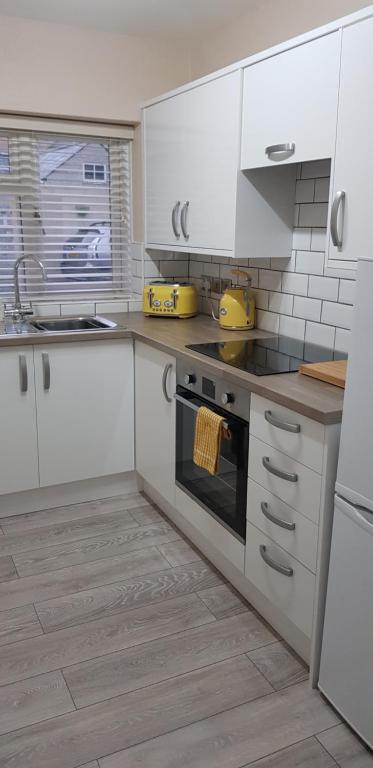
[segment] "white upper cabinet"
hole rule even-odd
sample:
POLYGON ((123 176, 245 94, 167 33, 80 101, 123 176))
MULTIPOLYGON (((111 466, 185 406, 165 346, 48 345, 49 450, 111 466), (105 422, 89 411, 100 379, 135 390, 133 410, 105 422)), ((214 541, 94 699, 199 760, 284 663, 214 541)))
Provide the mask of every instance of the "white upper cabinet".
POLYGON ((33 351, 31 347, 20 348, 2 349, 0 356, 0 373, 2 400, 0 457, 0 494, 4 494, 36 488, 39 484, 35 397, 33 351))
POLYGON ((234 247, 237 176, 239 160, 240 109, 241 103, 241 71, 237 71, 189 89, 144 109, 146 213, 146 245, 150 247, 187 251, 232 252, 234 247))
POLYGON ((332 203, 330 210, 329 266, 336 268, 355 269, 357 257, 372 256, 372 241, 371 230, 372 208, 371 181, 373 173, 373 108, 372 95, 373 73, 373 17, 343 29, 340 86, 338 116, 336 149, 332 185, 332 203))
POLYGON ((340 63, 340 32, 334 32, 248 66, 244 71, 241 169, 249 169, 301 162, 330 157, 334 155, 337 114, 339 67, 340 63))
POLYGON ((134 432, 133 351, 132 342, 111 341, 59 343, 36 348, 34 353, 40 476, 40 487, 65 483, 134 470, 134 432))

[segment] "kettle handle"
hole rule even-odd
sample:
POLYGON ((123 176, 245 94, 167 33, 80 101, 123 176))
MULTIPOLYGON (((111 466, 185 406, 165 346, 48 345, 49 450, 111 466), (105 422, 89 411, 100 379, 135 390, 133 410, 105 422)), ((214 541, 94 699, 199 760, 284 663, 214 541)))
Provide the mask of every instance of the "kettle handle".
POLYGON ((212 301, 210 302, 211 308, 211 314, 212 318, 216 321, 219 321, 219 317, 215 317, 217 316, 215 315, 213 306, 212 301))

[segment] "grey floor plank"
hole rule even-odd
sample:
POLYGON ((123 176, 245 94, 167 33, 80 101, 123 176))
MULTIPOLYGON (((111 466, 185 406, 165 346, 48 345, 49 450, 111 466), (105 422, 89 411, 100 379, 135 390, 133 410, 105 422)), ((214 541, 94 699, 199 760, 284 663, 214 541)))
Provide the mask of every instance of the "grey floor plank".
POLYGON ((53 524, 82 519, 93 516, 109 514, 113 512, 124 510, 128 510, 135 507, 144 507, 148 503, 140 493, 117 496, 99 500, 90 501, 72 505, 56 507, 3 518, 0 519, 0 523, 2 528, 6 534, 45 526, 49 526, 53 524))
POLYGON ((9 534, 0 537, 0 556, 24 552, 45 547, 100 535, 104 535, 127 528, 137 527, 137 523, 131 515, 131 511, 124 511, 120 510, 103 515, 98 515, 73 521, 52 524, 30 530, 26 534, 21 531, 9 534))
POLYGON ((131 510, 131 513, 136 521, 140 525, 147 525, 156 522, 160 522, 165 519, 160 513, 159 509, 154 506, 148 504, 147 506, 137 507, 131 510))
POLYGON ((180 565, 184 565, 189 563, 198 561, 202 559, 201 555, 186 541, 182 539, 158 546, 158 548, 161 553, 168 561, 172 567, 176 567, 180 565))
POLYGON ((39 600, 46 600, 63 595, 67 595, 98 586, 115 582, 127 577, 134 577, 162 570, 171 566, 161 555, 156 547, 150 547, 124 555, 102 559, 61 569, 48 573, 24 577, 0 584, 0 611, 14 607, 35 603, 39 600))
POLYGON ((221 576, 205 562, 200 561, 158 573, 154 573, 140 578, 134 578, 59 598, 36 604, 37 613, 45 631, 50 631, 104 617, 125 609, 148 604, 220 584, 222 580, 221 576))
POLYGON ((127 553, 150 546, 154 546, 180 539, 180 535, 166 522, 145 526, 139 526, 91 538, 17 554, 13 556, 20 576, 26 576, 38 573, 48 572, 69 566, 127 553))
POLYGON ((324 702, 316 691, 312 691, 307 682, 296 685, 211 717, 106 758, 100 760, 100 768, 204 768, 240 768, 266 756, 312 736, 323 728, 334 726, 338 720, 332 709, 324 702))
POLYGON ((278 690, 292 684, 308 679, 309 670, 296 654, 290 650, 286 644, 282 642, 277 642, 264 648, 260 648, 249 653, 249 657, 275 689, 278 690))
MULTIPOLYGON (((103 703, 93 705, 78 711, 0 737, 0 763, 3 768, 70 768, 107 754, 110 749, 119 750, 173 729, 182 727, 200 718, 205 718, 268 693, 270 685, 245 656, 220 663, 166 682, 124 695, 103 703)), ((324 722, 320 716, 316 723, 324 722)))
POLYGON ((333 728, 317 735, 318 740, 333 757, 337 763, 342 768, 372 768, 373 764, 373 753, 368 751, 362 743, 345 724, 341 724, 333 728))
POLYGON ((76 710, 61 672, 53 672, 41 676, 35 677, 16 683, 0 687, 0 734, 46 720, 76 710))
POLYGON ((16 571, 15 565, 11 556, 7 556, 3 557, 0 557, 0 582, 7 581, 18 577, 17 570, 16 571))
POLYGON ((216 622, 214 618, 195 593, 155 604, 121 612, 107 618, 11 644, 2 647, 0 655, 0 685, 58 669, 146 642, 204 624, 216 622))
POLYGON ((244 768, 336 768, 337 764, 329 754, 314 737, 312 737, 292 746, 281 750, 269 756, 244 766, 244 768))
POLYGON ((215 663, 246 652, 250 649, 272 642, 274 636, 264 624, 252 613, 248 613, 214 623, 213 627, 206 625, 158 640, 74 666, 64 669, 63 673, 76 706, 81 707, 131 691, 215 663))
POLYGON ((34 608, 32 605, 16 608, 0 612, 0 646, 10 643, 16 642, 37 636, 43 633, 43 631, 34 608))
POLYGON ((202 590, 201 589, 198 593, 202 600, 217 619, 226 618, 249 610, 250 606, 236 591, 230 584, 223 584, 202 590))

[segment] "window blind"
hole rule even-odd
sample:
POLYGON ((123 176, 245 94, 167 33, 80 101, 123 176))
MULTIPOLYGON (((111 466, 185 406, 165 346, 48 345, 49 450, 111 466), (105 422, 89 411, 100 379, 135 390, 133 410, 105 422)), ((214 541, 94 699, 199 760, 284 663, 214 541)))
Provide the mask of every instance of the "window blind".
POLYGON ((0 293, 3 299, 13 296, 13 268, 15 260, 21 255, 35 255, 44 263, 48 280, 43 280, 40 270, 32 261, 25 261, 19 273, 22 294, 26 298, 57 296, 61 294, 131 295, 131 273, 129 251, 131 228, 131 144, 127 139, 0 129, 0 293))

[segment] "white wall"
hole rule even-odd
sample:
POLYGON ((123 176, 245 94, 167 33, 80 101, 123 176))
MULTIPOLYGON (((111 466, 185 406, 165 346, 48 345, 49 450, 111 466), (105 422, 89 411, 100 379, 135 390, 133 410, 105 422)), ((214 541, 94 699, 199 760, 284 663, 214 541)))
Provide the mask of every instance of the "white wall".
POLYGON ((317 27, 371 4, 368 0, 248 0, 248 10, 242 15, 193 46, 191 61, 192 79, 201 76, 247 56, 317 27))

